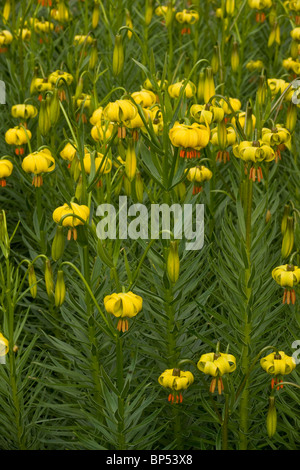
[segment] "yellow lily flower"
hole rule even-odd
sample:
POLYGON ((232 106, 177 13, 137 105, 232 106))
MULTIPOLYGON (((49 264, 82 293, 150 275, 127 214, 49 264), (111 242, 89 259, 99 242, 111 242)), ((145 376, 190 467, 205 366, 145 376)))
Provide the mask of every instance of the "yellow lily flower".
MULTIPOLYGON (((271 387, 273 388, 275 384, 282 382, 281 376, 289 374, 296 368, 296 362, 294 358, 287 355, 282 351, 277 351, 279 352, 274 352, 266 356, 260 360, 260 365, 267 373, 275 376, 271 382, 271 387)), ((279 386, 283 389, 283 385, 279 386)), ((279 389, 278 385, 277 390, 279 389)))
POLYGON ((9 344, 8 340, 4 337, 2 333, 0 333, 0 356, 4 356, 8 353, 9 349, 9 344))
POLYGON ((15 118, 27 119, 32 118, 36 116, 38 112, 37 108, 32 105, 26 104, 19 104, 12 106, 11 111, 12 116, 15 118))
MULTIPOLYGON (((260 140, 261 141, 248 142, 250 141, 243 141, 233 146, 233 152, 236 157, 240 158, 246 162, 252 162, 255 164, 258 162, 266 161, 267 162, 274 160, 275 156, 275 152, 271 147, 260 140)), ((259 182, 263 179, 261 167, 251 166, 249 174, 249 178, 256 182, 256 174, 259 182)))
POLYGON ((198 369, 202 372, 213 377, 210 387, 210 392, 213 393, 218 382, 218 393, 221 394, 224 388, 221 376, 231 373, 236 369, 236 359, 234 355, 222 353, 218 353, 210 352, 202 355, 199 360, 197 364, 198 369))
MULTIPOLYGON (((182 80, 182 81, 176 83, 169 86, 168 89, 169 95, 173 98, 178 98, 182 88, 183 88, 185 81, 186 80, 182 80)), ((194 96, 196 92, 196 86, 190 81, 189 81, 186 86, 184 92, 184 94, 186 98, 190 98, 194 96)))
POLYGON ((80 205, 72 202, 69 204, 65 203, 64 205, 59 207, 54 210, 53 215, 53 220, 58 224, 60 224, 62 218, 65 217, 62 222, 62 226, 66 227, 70 227, 68 233, 68 240, 72 239, 72 232, 74 240, 78 239, 77 238, 77 231, 75 227, 79 225, 84 225, 84 221, 86 222, 89 218, 90 210, 86 205, 80 205), (73 215, 79 216, 82 220, 81 220, 73 215))
POLYGON ((9 160, 5 159, 1 160, 0 161, 0 185, 1 187, 5 187, 6 186, 6 182, 5 178, 11 175, 13 169, 13 165, 9 160))
POLYGON ((194 183, 193 194, 197 194, 202 191, 202 188, 201 183, 205 181, 207 181, 211 179, 213 174, 209 169, 202 165, 203 166, 198 166, 190 168, 185 170, 186 176, 188 180, 189 181, 194 183))
POLYGON ((55 161, 51 153, 48 149, 45 149, 32 153, 25 157, 22 163, 22 167, 25 172, 29 173, 33 173, 34 175, 32 183, 35 187, 39 187, 43 184, 43 180, 40 174, 53 171, 55 168, 55 161))
POLYGON ((135 92, 131 94, 131 96, 136 103, 140 105, 144 108, 148 108, 155 104, 156 102, 156 95, 150 90, 142 89, 141 91, 135 92))
POLYGON ((300 268, 297 266, 286 264, 287 265, 282 265, 275 268, 272 272, 272 277, 281 287, 285 287, 283 301, 283 303, 287 302, 288 305, 291 301, 294 306, 296 298, 295 290, 292 288, 300 282, 300 268))
POLYGON ((176 147, 184 147, 180 152, 180 157, 194 158, 200 155, 200 149, 205 147, 208 145, 210 138, 210 131, 209 127, 196 123, 190 125, 180 124, 179 122, 175 122, 173 128, 169 130, 169 135, 172 145, 176 147))
POLYGON ((219 107, 208 104, 204 105, 198 105, 196 104, 191 106, 190 111, 191 116, 197 121, 197 122, 210 125, 213 122, 219 122, 223 120, 225 114, 223 109, 219 107))
POLYGON ((229 115, 240 110, 242 105, 239 99, 229 97, 226 102, 223 98, 219 101, 220 105, 224 111, 224 113, 229 115), (229 101, 229 105, 228 103, 229 101))
POLYGON ((136 117, 137 113, 137 109, 133 103, 129 100, 117 100, 114 102, 110 102, 105 108, 103 112, 105 118, 109 121, 117 123, 119 125, 118 130, 118 137, 123 139, 126 135, 126 127, 130 121, 136 117))
POLYGON ((183 400, 182 393, 176 393, 181 390, 186 390, 189 386, 193 384, 194 380, 194 377, 192 373, 188 371, 183 371, 177 368, 167 369, 159 376, 158 380, 159 384, 166 388, 170 388, 172 391, 168 397, 168 401, 172 403, 182 403, 183 400))
POLYGON ((105 296, 104 301, 104 305, 107 312, 110 313, 119 319, 117 326, 117 330, 123 332, 128 330, 128 322, 127 318, 131 318, 137 315, 142 309, 143 298, 139 296, 130 291, 126 293, 114 293, 110 295, 105 296))
POLYGON ((24 129, 24 128, 20 126, 16 126, 16 127, 9 129, 5 134, 5 140, 8 145, 22 146, 23 145, 27 144, 27 138, 30 140, 32 136, 31 132, 27 129, 24 129))

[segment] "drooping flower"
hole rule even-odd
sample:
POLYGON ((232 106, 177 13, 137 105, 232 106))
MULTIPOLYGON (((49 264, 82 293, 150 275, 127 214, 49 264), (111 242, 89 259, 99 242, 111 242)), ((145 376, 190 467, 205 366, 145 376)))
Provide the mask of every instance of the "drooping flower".
POLYGON ((38 111, 36 107, 32 105, 26 104, 19 104, 12 106, 11 111, 12 116, 15 118, 19 118, 27 120, 27 119, 35 117, 37 115, 38 111))
POLYGON ((210 131, 209 127, 196 123, 191 124, 193 125, 180 124, 179 122, 175 122, 173 128, 169 130, 169 135, 171 142, 174 147, 181 147, 180 155, 181 157, 194 158, 200 155, 200 150, 208 145, 210 138, 210 131))
POLYGON ((291 135, 289 131, 279 124, 275 127, 271 129, 265 128, 262 129, 262 141, 266 143, 272 147, 275 147, 275 158, 277 163, 278 158, 281 159, 281 150, 285 148, 286 144, 288 146, 291 139, 291 135))
POLYGON ((218 393, 221 394, 224 388, 222 378, 223 375, 232 373, 236 368, 236 357, 230 354, 210 352, 202 355, 198 361, 197 366, 200 371, 213 377, 210 387, 210 392, 214 393, 216 385, 218 389, 218 393))
POLYGON ((4 337, 2 333, 0 333, 0 356, 4 356, 8 353, 9 349, 9 344, 8 340, 4 337))
POLYGON ((193 167, 189 169, 186 169, 186 176, 188 180, 189 181, 194 183, 193 194, 197 194, 202 191, 202 187, 201 183, 202 183, 211 179, 213 174, 209 169, 202 165, 200 166, 193 167))
POLYGON ((29 139, 31 139, 32 135, 30 131, 24 127, 20 126, 15 127, 7 130, 5 134, 5 140, 8 145, 13 145, 17 147, 16 151, 15 151, 17 155, 21 154, 21 156, 24 152, 24 148, 21 147, 26 144, 27 144, 29 139))
POLYGON ((62 206, 55 209, 53 213, 53 220, 58 224, 60 224, 65 227, 69 227, 68 236, 69 241, 72 237, 72 233, 75 241, 77 238, 77 232, 76 228, 78 225, 82 225, 86 222, 89 217, 90 212, 89 208, 85 205, 81 205, 71 202, 70 204, 66 203, 62 206))
MULTIPOLYGON (((273 149, 268 145, 261 141, 255 141, 251 142, 247 141, 243 141, 233 146, 233 152, 236 157, 241 159, 247 163, 252 162, 253 164, 250 169, 249 175, 249 179, 256 181, 256 176, 259 182, 263 179, 262 168, 257 164, 263 161, 269 162, 275 159, 275 153, 273 149)), ((247 173, 247 168, 245 170, 247 173)))
POLYGON ((285 264, 287 265, 282 265, 275 268, 272 272, 272 277, 280 286, 285 288, 284 293, 283 299, 283 303, 291 304, 289 303, 295 304, 296 298, 295 290, 292 288, 300 282, 300 267, 289 264, 285 264))
POLYGON ((224 110, 220 107, 214 106, 208 103, 205 105, 200 105, 196 104, 191 106, 190 111, 191 116, 199 123, 204 124, 209 124, 209 125, 213 122, 218 122, 223 120, 224 116, 224 110))
POLYGON ((22 163, 22 167, 25 172, 29 173, 33 173, 34 175, 32 183, 35 187, 40 187, 43 183, 42 173, 46 173, 51 172, 55 169, 55 160, 48 149, 45 148, 39 151, 32 153, 25 157, 22 163))
POLYGON ((13 165, 10 161, 6 159, 2 159, 1 161, 0 159, 0 185, 1 187, 5 187, 6 186, 6 182, 5 178, 11 175, 13 169, 13 165))
POLYGON ((128 330, 128 322, 127 318, 131 318, 137 315, 142 309, 143 298, 139 296, 130 291, 126 293, 114 293, 110 295, 105 296, 104 301, 104 305, 107 312, 110 313, 119 319, 117 326, 117 330, 123 332, 128 330))
POLYGON ((155 104, 156 102, 156 95, 150 90, 142 89, 141 91, 135 92, 131 94, 131 96, 136 103, 140 105, 144 108, 148 108, 155 104))
POLYGON ((168 397, 168 401, 174 404, 182 403, 183 399, 182 395, 181 390, 186 390, 189 386, 193 384, 194 380, 194 377, 192 373, 188 371, 183 371, 178 368, 171 369, 167 369, 159 376, 158 380, 159 384, 166 388, 172 389, 168 397))
MULTIPOLYGON (((174 98, 178 98, 183 87, 184 87, 186 80, 181 81, 171 85, 168 87, 168 91, 171 97, 174 98)), ((194 96, 196 92, 196 86, 190 81, 189 80, 185 87, 184 91, 184 95, 186 98, 190 98, 194 96)))
MULTIPOLYGON (((264 357, 260 360, 260 364, 263 369, 269 374, 274 376, 271 382, 271 386, 272 388, 276 385, 283 381, 281 376, 289 374, 294 370, 296 366, 296 362, 294 358, 287 355, 282 351, 277 351, 279 352, 274 352, 264 357)), ((279 387, 283 388, 283 384, 277 387, 278 391, 279 387)))
POLYGON ((123 139, 126 135, 126 127, 129 123, 132 120, 136 117, 137 113, 137 109, 135 105, 129 100, 123 99, 125 100, 117 100, 114 102, 110 102, 105 108, 103 112, 104 116, 107 120, 118 124, 118 137, 123 139))

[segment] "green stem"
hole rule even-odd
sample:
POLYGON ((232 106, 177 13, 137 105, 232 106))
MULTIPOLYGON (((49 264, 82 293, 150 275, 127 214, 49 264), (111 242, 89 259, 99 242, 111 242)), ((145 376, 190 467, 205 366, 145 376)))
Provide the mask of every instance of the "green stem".
POLYGON ((23 430, 21 422, 20 402, 19 401, 17 382, 16 372, 15 355, 13 350, 14 346, 14 305, 11 296, 11 268, 9 260, 7 258, 6 262, 7 274, 7 290, 6 294, 8 314, 9 343, 9 358, 10 378, 10 382, 14 407, 15 421, 17 433, 17 438, 18 446, 20 450, 26 450, 23 435, 23 430))
POLYGON ((118 450, 126 450, 125 430, 124 409, 124 398, 122 397, 122 393, 124 385, 124 375, 123 356, 122 339, 119 332, 116 338, 116 348, 117 370, 117 386, 119 394, 118 399, 118 450))
MULTIPOLYGON (((243 347, 241 363, 242 371, 247 376, 250 365, 249 362, 250 359, 249 350, 251 338, 251 319, 248 312, 248 306, 252 293, 252 289, 248 285, 251 272, 251 219, 252 210, 253 188, 253 181, 248 179, 245 182, 245 201, 244 208, 246 228, 246 249, 248 264, 248 266, 245 270, 245 289, 246 295, 244 316, 243 347)), ((249 375, 248 377, 241 395, 240 412, 240 450, 247 450, 248 446, 249 407, 249 375)))

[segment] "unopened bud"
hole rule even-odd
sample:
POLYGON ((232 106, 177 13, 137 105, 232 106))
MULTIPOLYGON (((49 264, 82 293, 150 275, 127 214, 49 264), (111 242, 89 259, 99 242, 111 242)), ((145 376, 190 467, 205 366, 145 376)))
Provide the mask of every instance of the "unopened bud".
POLYGON ((50 106, 49 110, 50 120, 52 126, 55 126, 58 121, 60 114, 60 102, 58 94, 58 90, 56 87, 53 92, 53 94, 50 101, 50 106))
POLYGON ((53 261, 56 261, 62 257, 64 252, 65 240, 64 234, 63 227, 58 225, 56 229, 56 231, 52 244, 52 248, 51 252, 53 261))
POLYGON ((212 57, 211 64, 212 70, 214 75, 218 72, 219 68, 219 46, 218 44, 214 46, 214 49, 212 57))
POLYGON ((95 29, 98 25, 100 17, 100 7, 98 1, 95 1, 94 7, 92 15, 92 28, 95 29))
POLYGON ((265 220, 266 224, 269 223, 270 219, 271 219, 272 215, 270 210, 268 210, 266 214, 265 220))
POLYGON ((65 299, 66 289, 64 279, 63 271, 61 270, 59 270, 57 274, 57 280, 55 288, 55 306, 58 307, 62 305, 65 299))
POLYGON ((297 119, 297 105, 290 103, 287 110, 286 123, 286 128, 291 132, 289 133, 293 133, 296 127, 297 119))
POLYGON ((265 102, 267 94, 267 89, 266 80, 264 75, 261 75, 259 80, 259 84, 257 94, 257 100, 259 105, 262 106, 265 102))
POLYGON ((294 245, 294 217, 288 215, 287 219, 287 223, 285 232, 283 238, 282 244, 281 255, 283 259, 287 258, 291 253, 294 245))
POLYGON ((34 267, 33 265, 30 265, 28 273, 28 279, 31 296, 34 298, 36 298, 37 292, 37 281, 35 272, 34 267))
POLYGON ((232 16, 234 12, 235 6, 235 0, 226 0, 226 12, 228 16, 232 16))
POLYGON ((45 264, 45 283, 46 289, 48 296, 51 299, 53 297, 54 287, 53 274, 50 260, 48 258, 45 264))
POLYGON ((125 172, 127 177, 131 182, 134 178, 136 173, 137 162, 135 149, 134 144, 130 142, 126 151, 125 172))
POLYGON ((204 88, 205 78, 205 74, 202 70, 199 75, 198 87, 197 88, 197 97, 200 103, 204 101, 204 88))
POLYGON ((46 136, 51 128, 51 124, 49 108, 49 102, 50 98, 47 97, 47 99, 42 99, 39 113, 39 117, 38 124, 40 132, 42 136, 46 136))
POLYGON ((146 0, 145 13, 145 23, 147 27, 151 22, 153 14, 153 0, 146 0))
POLYGON ((122 72, 124 64, 124 51, 122 39, 122 35, 121 34, 117 34, 115 38, 115 44, 113 54, 113 73, 116 77, 117 76, 122 72))
POLYGON ((283 216, 281 224, 281 231, 282 235, 284 235, 287 227, 287 220, 290 213, 290 207, 289 205, 285 205, 284 210, 283 216))
POLYGON ((222 121, 218 122, 217 127, 218 143, 220 150, 225 150, 228 145, 227 134, 227 130, 225 120, 223 119, 222 121))
POLYGON ((239 58, 238 43, 235 41, 233 44, 232 48, 231 57, 231 64, 232 70, 234 73, 238 71, 239 67, 239 62, 240 64, 239 58))
POLYGON ((206 71, 204 83, 204 102, 207 103, 210 99, 211 97, 215 95, 215 86, 214 81, 212 68, 207 66, 206 71))
POLYGON ((178 250, 178 242, 176 241, 171 241, 167 257, 167 270, 168 276, 171 282, 174 283, 178 280, 179 274, 180 264, 178 250))

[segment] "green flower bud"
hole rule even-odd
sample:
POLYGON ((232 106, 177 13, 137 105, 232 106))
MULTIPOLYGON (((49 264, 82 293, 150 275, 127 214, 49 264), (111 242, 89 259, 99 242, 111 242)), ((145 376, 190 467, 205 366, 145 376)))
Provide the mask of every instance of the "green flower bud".
POLYGON ((176 283, 178 279, 179 275, 180 264, 178 250, 178 242, 176 241, 171 241, 167 257, 167 271, 169 279, 172 283, 176 283))
POLYGON ((269 397, 269 407, 267 417, 267 429, 268 435, 271 439, 272 438, 276 432, 277 424, 277 413, 275 403, 275 398, 273 397, 269 397))
POLYGON ((64 234, 63 227, 58 225, 56 229, 56 231, 52 244, 52 258, 55 262, 56 261, 61 258, 64 252, 65 240, 64 234))
POLYGON ((36 298, 37 292, 37 281, 35 272, 34 267, 33 265, 30 265, 28 275, 28 279, 30 290, 31 296, 34 298, 36 298))
POLYGON ((66 289, 64 279, 63 271, 61 270, 59 270, 57 276, 57 280, 55 288, 55 306, 58 307, 62 305, 65 299, 66 289))
POLYGON ((122 36, 121 34, 117 34, 115 38, 115 44, 113 54, 113 73, 116 77, 117 76, 122 72, 124 65, 124 49, 122 40, 122 36))

